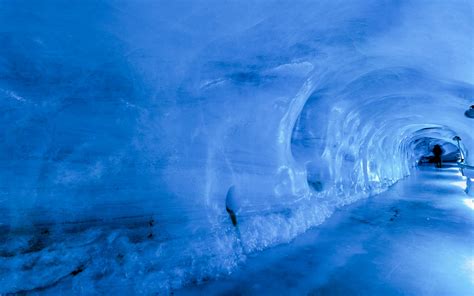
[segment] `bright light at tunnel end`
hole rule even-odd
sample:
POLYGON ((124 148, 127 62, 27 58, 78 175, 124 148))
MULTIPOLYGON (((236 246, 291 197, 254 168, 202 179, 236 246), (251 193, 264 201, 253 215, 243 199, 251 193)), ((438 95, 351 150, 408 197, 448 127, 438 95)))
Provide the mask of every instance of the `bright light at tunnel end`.
POLYGON ((465 198, 464 200, 463 198, 463 203, 472 210, 474 210, 474 199, 470 198, 465 198))
POLYGON ((464 190, 466 190, 467 187, 466 182, 467 181, 453 181, 455 182, 450 182, 451 185, 458 187, 464 190))

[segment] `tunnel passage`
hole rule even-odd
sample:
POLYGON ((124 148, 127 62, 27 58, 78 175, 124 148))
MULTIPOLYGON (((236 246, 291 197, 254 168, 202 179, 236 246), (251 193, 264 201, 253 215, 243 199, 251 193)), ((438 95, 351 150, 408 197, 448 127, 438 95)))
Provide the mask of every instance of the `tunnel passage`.
POLYGON ((414 149, 415 158, 418 158, 418 165, 433 163, 435 162, 435 147, 438 146, 440 150, 442 158, 442 162, 456 163, 462 160, 462 154, 460 150, 456 145, 452 143, 446 142, 442 140, 434 138, 421 138, 416 140, 416 144, 414 149))
MULTIPOLYGON (((429 94, 409 94, 411 87, 414 93, 423 88, 428 89, 427 85, 444 83, 429 79, 422 73, 405 69, 373 70, 352 81, 345 91, 350 92, 350 100, 344 98, 345 92, 332 92, 327 89, 315 90, 308 99, 295 124, 291 140, 292 153, 295 160, 305 165, 308 187, 315 196, 329 194, 335 194, 343 197, 334 201, 335 204, 344 203, 356 196, 365 196, 379 192, 406 176, 418 165, 433 161, 433 147, 439 144, 443 152, 442 159, 446 162, 459 162, 470 161, 469 151, 472 146, 471 123, 463 114, 462 110, 468 100, 456 93, 457 101, 450 105, 441 100, 437 100, 429 94), (403 96, 395 92, 402 84, 406 89, 403 96), (377 86, 367 83, 375 80, 381 84, 377 86), (339 101, 334 97, 343 97, 339 101), (393 74, 398 73, 395 80, 393 74)), ((466 95, 473 91, 467 90, 466 95)))
MULTIPOLYGON (((305 166, 308 186, 313 193, 328 190, 340 195, 348 196, 369 194, 383 189, 407 175, 423 156, 429 156, 429 151, 436 143, 442 145, 447 161, 470 160, 469 151, 473 146, 472 130, 472 122, 464 116, 465 106, 469 105, 469 97, 473 94, 473 90, 455 82, 442 81, 426 72, 408 67, 389 67, 383 68, 367 69, 363 72, 353 73, 355 77, 337 86, 315 89, 308 98, 294 126, 291 138, 291 148, 294 159, 305 166), (463 139, 459 144, 452 138, 457 136, 463 139)), ((344 77, 339 73, 329 73, 327 77, 344 81, 344 77)))
MULTIPOLYGON (((473 102, 472 1, 290 1, 211 1, 146 1, 66 1, 44 1, 2 1, 0 8, 1 39, 0 62, 0 121, 2 128, 0 135, 0 223, 29 227, 42 218, 58 224, 88 220, 103 222, 128 215, 156 215, 151 241, 161 244, 142 263, 156 260, 156 267, 164 272, 147 277, 142 286, 161 285, 168 288, 188 280, 231 271, 246 254, 286 242, 328 218, 336 208, 384 190, 408 174, 418 159, 410 143, 421 137, 447 139, 459 134, 468 165, 473 163, 469 153, 473 148, 471 111, 465 112, 473 102), (235 185, 239 207, 226 206, 225 200, 230 186, 235 185), (236 237, 236 223, 243 239, 236 237)), ((142 280, 150 266, 141 264, 131 273, 142 280)), ((126 244, 117 233, 106 240, 119 246, 126 244)))
POLYGON ((435 126, 437 127, 423 128, 413 133, 412 136, 407 139, 405 145, 410 152, 410 162, 417 165, 421 165, 429 163, 433 163, 434 153, 435 155, 434 148, 437 144, 441 150, 441 157, 443 162, 457 163, 458 162, 464 162, 465 156, 470 154, 467 148, 461 138, 453 131, 446 127, 440 126, 435 126))

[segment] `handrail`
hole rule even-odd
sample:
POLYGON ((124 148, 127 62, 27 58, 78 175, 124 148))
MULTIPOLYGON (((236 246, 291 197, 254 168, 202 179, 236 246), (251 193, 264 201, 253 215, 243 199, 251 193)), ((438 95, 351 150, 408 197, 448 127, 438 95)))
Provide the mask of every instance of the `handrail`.
POLYGON ((460 167, 460 172, 461 170, 462 175, 470 179, 473 178, 474 178, 474 166, 469 165, 462 163, 457 163, 458 167, 460 167))
POLYGON ((469 165, 462 163, 457 163, 459 167, 463 168, 464 169, 474 170, 474 166, 469 165))

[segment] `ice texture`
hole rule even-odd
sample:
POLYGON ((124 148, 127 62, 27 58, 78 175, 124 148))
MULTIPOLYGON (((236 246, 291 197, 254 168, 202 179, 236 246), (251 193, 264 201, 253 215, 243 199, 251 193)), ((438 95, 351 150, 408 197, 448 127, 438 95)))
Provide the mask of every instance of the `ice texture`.
POLYGON ((420 167, 409 176, 384 192, 372 198, 360 200, 337 211, 321 225, 309 230, 292 241, 250 256, 242 267, 238 269, 231 275, 199 285, 191 285, 175 292, 176 296, 193 295, 374 295, 471 295, 474 288, 474 255, 472 247, 474 240, 474 199, 467 199, 463 189, 464 178, 456 167, 447 165, 440 170, 431 165, 420 167))
POLYGON ((0 209, 1 238, 12 242, 2 248, 3 260, 22 260, 23 256, 36 256, 39 263, 7 283, 0 284, 0 293, 25 291, 54 284, 61 275, 67 275, 94 260, 108 250, 120 250, 122 243, 134 259, 133 275, 145 274, 151 290, 164 291, 232 271, 248 254, 289 241, 313 226, 319 225, 339 207, 383 191, 408 174, 420 157, 426 155, 435 142, 455 151, 457 143, 452 138, 458 134, 467 165, 472 165, 473 120, 463 115, 474 100, 474 21, 472 1, 303 1, 214 1, 52 1, 4 0, 0 4, 0 209), (55 260, 69 261, 63 271, 29 281, 51 265, 61 265, 55 260), (67 251, 90 241, 102 242, 81 256, 67 251), (237 216, 237 228, 233 225, 226 208, 228 202, 237 216))

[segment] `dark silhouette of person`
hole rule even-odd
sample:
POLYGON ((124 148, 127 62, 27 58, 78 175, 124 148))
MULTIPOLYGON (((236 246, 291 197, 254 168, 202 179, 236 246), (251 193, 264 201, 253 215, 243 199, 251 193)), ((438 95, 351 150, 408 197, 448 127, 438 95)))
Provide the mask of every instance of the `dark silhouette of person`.
POLYGON ((432 153, 433 151, 434 156, 433 161, 435 163, 436 167, 441 168, 442 166, 442 161, 441 156, 443 153, 443 151, 440 145, 436 144, 433 148, 432 153))

